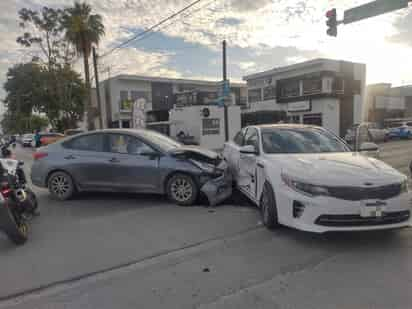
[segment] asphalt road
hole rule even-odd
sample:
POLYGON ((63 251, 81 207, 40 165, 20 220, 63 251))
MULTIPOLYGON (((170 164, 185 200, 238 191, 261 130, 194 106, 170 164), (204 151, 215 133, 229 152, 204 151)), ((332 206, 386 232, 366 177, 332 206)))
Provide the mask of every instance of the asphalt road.
MULTIPOLYGON (((412 228, 399 231, 317 235, 284 228, 271 232, 262 227, 258 211, 244 202, 240 205, 224 205, 214 208, 201 206, 189 208, 178 207, 157 196, 98 194, 82 195, 74 200, 62 203, 50 199, 46 191, 36 189, 41 205, 41 216, 32 222, 30 240, 25 246, 16 247, 0 236, 0 308, 216 308, 412 308, 412 228)), ((412 141, 399 141, 382 145, 381 158, 405 173, 412 155, 412 141)), ((16 149, 17 156, 26 160, 26 169, 30 167, 31 151, 16 149)))

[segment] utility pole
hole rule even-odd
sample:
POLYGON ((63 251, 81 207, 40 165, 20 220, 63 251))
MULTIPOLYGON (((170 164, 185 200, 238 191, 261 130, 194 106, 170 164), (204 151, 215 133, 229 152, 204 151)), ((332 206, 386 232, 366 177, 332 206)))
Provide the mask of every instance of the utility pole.
MULTIPOLYGON (((224 109, 224 122, 225 138, 226 143, 229 139, 229 132, 228 113, 228 108, 226 100, 225 100, 223 105, 224 109)), ((222 60, 223 66, 223 78, 224 86, 222 87, 225 87, 225 83, 227 82, 227 66, 226 47, 226 40, 224 40, 222 44, 223 50, 223 62, 222 60)))
POLYGON ((97 61, 97 55, 95 47, 94 46, 92 50, 93 56, 93 62, 95 78, 96 88, 96 94, 98 109, 99 117, 99 121, 100 129, 103 129, 103 122, 102 115, 101 102, 100 91, 98 74, 97 61))

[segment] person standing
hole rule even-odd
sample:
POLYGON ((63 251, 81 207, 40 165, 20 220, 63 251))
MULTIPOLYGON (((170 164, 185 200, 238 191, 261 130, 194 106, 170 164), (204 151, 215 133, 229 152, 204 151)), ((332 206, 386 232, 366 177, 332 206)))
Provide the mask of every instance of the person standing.
POLYGON ((34 137, 35 145, 36 149, 37 148, 41 146, 40 135, 39 129, 38 131, 37 129, 34 137))

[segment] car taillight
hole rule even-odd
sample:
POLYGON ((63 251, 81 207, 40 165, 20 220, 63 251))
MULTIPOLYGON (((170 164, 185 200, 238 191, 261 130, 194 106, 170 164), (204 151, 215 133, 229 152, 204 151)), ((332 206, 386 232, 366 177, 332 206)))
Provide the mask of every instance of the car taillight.
POLYGON ((38 160, 47 156, 48 154, 44 152, 34 152, 33 155, 34 160, 38 160))

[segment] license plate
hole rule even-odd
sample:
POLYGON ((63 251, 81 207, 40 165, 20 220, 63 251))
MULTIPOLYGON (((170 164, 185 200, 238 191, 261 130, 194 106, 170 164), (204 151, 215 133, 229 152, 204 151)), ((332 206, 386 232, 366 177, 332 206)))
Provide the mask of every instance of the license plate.
POLYGON ((363 201, 361 204, 360 212, 361 217, 373 217, 378 218, 382 217, 386 209, 386 207, 383 202, 377 201, 363 201))

